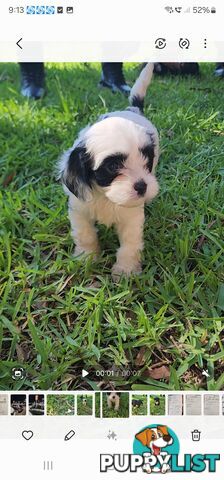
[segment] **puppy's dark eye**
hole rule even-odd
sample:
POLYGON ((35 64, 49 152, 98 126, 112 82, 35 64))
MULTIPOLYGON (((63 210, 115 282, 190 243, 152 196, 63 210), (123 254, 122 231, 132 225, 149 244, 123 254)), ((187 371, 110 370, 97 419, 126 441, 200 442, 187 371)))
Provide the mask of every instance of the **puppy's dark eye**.
POLYGON ((123 161, 120 159, 116 159, 109 161, 105 166, 106 170, 110 173, 114 173, 121 169, 123 165, 123 161))
POLYGON ((111 173, 115 173, 121 169, 127 157, 126 155, 119 153, 115 154, 114 154, 105 158, 102 164, 102 165, 106 170, 107 171, 111 173))
POLYGON ((95 171, 95 177, 96 181, 100 186, 105 187, 110 185, 112 181, 116 178, 119 173, 119 171, 123 168, 126 158, 127 160, 127 155, 121 153, 117 153, 107 157, 103 160, 101 164, 95 171))

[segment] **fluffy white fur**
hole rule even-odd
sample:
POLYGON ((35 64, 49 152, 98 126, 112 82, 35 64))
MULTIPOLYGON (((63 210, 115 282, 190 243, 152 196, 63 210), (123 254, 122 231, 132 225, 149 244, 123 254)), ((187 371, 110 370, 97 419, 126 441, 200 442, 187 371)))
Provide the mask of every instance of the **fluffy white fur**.
POLYGON ((120 406, 120 396, 115 392, 110 392, 112 393, 108 394, 107 399, 108 408, 110 409, 114 408, 115 411, 118 411, 120 406))
MULTIPOLYGON (((60 164, 61 173, 66 172, 69 153, 77 146, 82 143, 94 160, 93 170, 97 170, 105 158, 117 152, 126 154, 127 158, 121 171, 108 187, 100 187, 96 183, 92 189, 85 187, 85 200, 78 198, 64 185, 64 188, 69 197, 69 214, 72 230, 72 236, 76 245, 75 255, 99 253, 99 245, 95 225, 96 221, 107 226, 115 225, 119 239, 120 247, 117 252, 116 259, 112 272, 114 280, 123 274, 128 276, 133 273, 141 273, 141 253, 143 246, 144 204, 151 201, 157 194, 159 189, 155 174, 155 168, 157 164, 159 155, 159 142, 157 130, 149 121, 146 128, 120 115, 114 114, 81 131, 78 138, 71 149, 63 157, 60 164), (146 167, 146 158, 140 153, 140 149, 147 145, 151 141, 154 145, 154 157, 153 168, 151 174, 146 167), (145 195, 140 197, 134 188, 134 183, 143 180, 147 186, 145 195)), ((147 86, 151 79, 152 73, 151 63, 142 73, 133 88, 131 98, 138 93, 144 98, 147 86)))
POLYGON ((148 87, 151 82, 153 75, 154 68, 154 64, 152 63, 148 63, 142 71, 139 76, 131 90, 130 95, 130 102, 132 102, 133 98, 137 96, 138 96, 143 99, 145 97, 147 90, 148 87))

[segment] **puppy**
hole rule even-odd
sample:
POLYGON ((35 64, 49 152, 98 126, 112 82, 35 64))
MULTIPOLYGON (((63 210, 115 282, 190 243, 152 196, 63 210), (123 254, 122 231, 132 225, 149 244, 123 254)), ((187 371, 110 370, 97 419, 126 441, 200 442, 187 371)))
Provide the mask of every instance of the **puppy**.
POLYGON ((110 226, 115 225, 118 234, 120 245, 112 271, 113 278, 117 280, 122 274, 127 276, 141 272, 141 253, 143 246, 144 204, 152 200, 157 194, 159 189, 155 174, 155 170, 159 156, 159 145, 158 132, 151 122, 143 116, 144 98, 153 74, 153 64, 147 64, 132 88, 129 101, 131 106, 124 111, 117 111, 103 115, 92 126, 88 126, 80 132, 73 146, 63 156, 59 164, 59 177, 62 181, 66 193, 69 197, 69 215, 72 231, 72 236, 76 245, 75 255, 86 254, 99 254, 99 245, 95 226, 96 222, 110 226))
POLYGON ((155 396, 154 401, 155 406, 160 406, 160 400, 157 396, 156 398, 155 396))
POLYGON ((87 404, 87 398, 83 396, 80 397, 83 405, 84 406, 88 405, 87 404))
MULTIPOLYGON (((158 425, 156 428, 148 428, 136 434, 135 438, 141 442, 145 446, 151 450, 152 455, 156 456, 161 455, 161 449, 168 446, 173 443, 173 439, 169 433, 167 427, 158 425)), ((145 463, 144 469, 147 473, 158 472, 158 467, 151 468, 150 463, 145 463)), ((169 464, 164 464, 161 469, 161 473, 166 473, 171 470, 169 464)))
POLYGON ((132 404, 133 408, 139 408, 143 403, 143 401, 139 399, 132 399, 132 404))
POLYGON ((115 392, 111 392, 107 394, 107 401, 108 407, 109 409, 114 408, 115 411, 118 411, 120 406, 120 393, 115 392))

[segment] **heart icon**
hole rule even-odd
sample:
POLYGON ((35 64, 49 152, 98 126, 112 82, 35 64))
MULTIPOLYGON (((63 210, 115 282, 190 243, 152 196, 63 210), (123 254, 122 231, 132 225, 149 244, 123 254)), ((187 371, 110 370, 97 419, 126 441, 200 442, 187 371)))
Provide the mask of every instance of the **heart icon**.
POLYGON ((29 440, 34 436, 32 435, 34 435, 32 431, 28 430, 30 431, 23 431, 22 434, 23 438, 28 441, 29 440))

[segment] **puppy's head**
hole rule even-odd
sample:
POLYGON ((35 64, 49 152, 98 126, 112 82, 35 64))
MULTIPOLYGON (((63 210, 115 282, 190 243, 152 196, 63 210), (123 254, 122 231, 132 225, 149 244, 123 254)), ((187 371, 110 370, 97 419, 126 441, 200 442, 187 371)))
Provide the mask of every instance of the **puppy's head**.
POLYGON ((148 428, 142 431, 136 435, 136 439, 137 439, 145 446, 146 446, 151 449, 154 454, 157 455, 160 453, 161 448, 165 447, 172 444, 173 442, 171 435, 170 435, 166 426, 159 426, 156 428, 148 428))
POLYGON ((112 392, 107 393, 108 397, 111 402, 113 402, 117 401, 120 397, 120 393, 118 393, 114 391, 112 392))
POLYGON ((109 117, 97 123, 85 130, 74 146, 67 154, 61 164, 62 168, 62 179, 67 188, 76 196, 83 200, 88 200, 91 190, 95 189, 100 193, 104 195, 112 202, 116 204, 130 207, 140 205, 153 199, 158 194, 158 184, 154 174, 155 167, 158 160, 158 136, 156 130, 148 131, 131 121, 117 117, 109 117))

